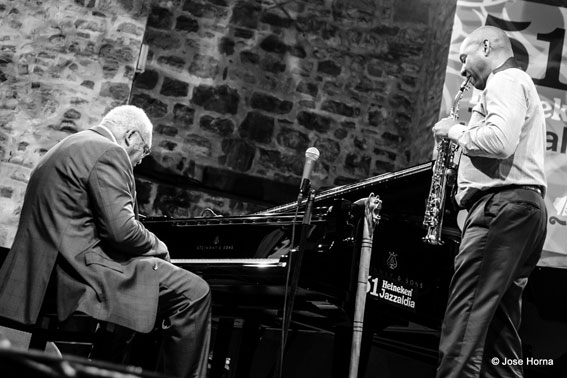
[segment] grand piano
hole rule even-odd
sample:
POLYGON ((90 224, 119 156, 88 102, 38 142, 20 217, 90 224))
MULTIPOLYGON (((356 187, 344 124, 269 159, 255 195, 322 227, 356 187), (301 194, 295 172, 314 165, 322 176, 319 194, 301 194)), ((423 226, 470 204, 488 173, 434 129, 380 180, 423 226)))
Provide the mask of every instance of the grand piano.
MULTIPOLYGON (((383 174, 355 183, 316 193, 309 228, 301 228, 306 204, 290 203, 245 216, 197 218, 147 218, 143 224, 168 245, 173 263, 184 267, 203 276, 213 289, 214 314, 223 319, 252 319, 253 324, 281 325, 283 303, 289 284, 289 262, 295 256, 302 229, 307 231, 291 327, 296 324, 336 332, 337 340, 348 340, 344 332, 352 318, 360 248, 362 209, 356 202, 374 192, 382 201, 381 218, 375 229, 369 276, 365 316, 365 347, 375 332, 392 324, 411 323, 439 330, 447 298, 447 290, 452 271, 452 263, 460 238, 455 211, 450 203, 446 204, 442 235, 443 245, 432 245, 422 242, 427 230, 422 224, 432 174, 432 162, 395 172, 383 174)), ((337 342, 335 356, 348 354, 348 348, 337 342)), ((348 361, 342 361, 335 370, 337 376, 346 376, 344 369, 348 361)), ((216 346, 214 354, 221 355, 227 349, 216 346)), ((213 366, 210 377, 221 376, 213 366)), ((360 366, 365 364, 364 353, 360 366)))

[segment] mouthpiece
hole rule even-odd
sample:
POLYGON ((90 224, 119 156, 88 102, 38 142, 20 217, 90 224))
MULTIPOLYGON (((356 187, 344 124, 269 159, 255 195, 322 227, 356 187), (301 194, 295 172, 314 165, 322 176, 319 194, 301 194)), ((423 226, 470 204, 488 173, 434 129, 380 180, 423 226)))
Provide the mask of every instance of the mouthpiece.
POLYGON ((459 89, 461 91, 465 91, 470 83, 470 82, 472 78, 471 76, 467 76, 466 80, 464 80, 459 89))

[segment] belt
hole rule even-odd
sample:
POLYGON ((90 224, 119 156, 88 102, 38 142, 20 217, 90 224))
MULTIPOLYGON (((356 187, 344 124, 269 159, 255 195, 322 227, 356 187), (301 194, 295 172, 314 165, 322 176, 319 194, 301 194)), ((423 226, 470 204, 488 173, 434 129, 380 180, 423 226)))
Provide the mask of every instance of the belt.
POLYGON ((471 196, 463 205, 464 208, 468 210, 481 198, 488 194, 491 194, 509 190, 521 189, 528 190, 535 192, 543 198, 544 196, 544 191, 541 186, 533 185, 506 185, 504 186, 500 186, 478 191, 471 196))
POLYGON ((529 190, 533 191, 537 193, 542 197, 544 197, 543 190, 540 186, 532 185, 518 185, 517 187, 521 189, 529 190))

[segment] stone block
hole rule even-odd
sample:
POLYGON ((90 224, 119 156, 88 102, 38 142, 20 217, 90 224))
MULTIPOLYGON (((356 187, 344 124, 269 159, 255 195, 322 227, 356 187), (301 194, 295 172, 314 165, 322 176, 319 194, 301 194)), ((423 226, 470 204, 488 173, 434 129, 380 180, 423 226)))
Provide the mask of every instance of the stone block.
POLYGON ((196 53, 188 69, 188 72, 193 75, 203 78, 213 78, 217 75, 219 68, 219 61, 213 57, 196 53))
POLYGON ((193 18, 184 16, 179 16, 176 20, 175 29, 178 30, 188 32, 198 32, 199 30, 199 25, 198 21, 193 18))
POLYGON ((333 134, 336 139, 341 140, 343 139, 349 134, 348 131, 343 128, 336 128, 333 134))
POLYGON ((310 143, 308 135, 298 130, 296 130, 290 127, 282 127, 276 136, 276 140, 278 144, 282 146, 290 149, 300 153, 304 151, 308 148, 310 143))
POLYGON ((205 115, 200 118, 199 124, 202 129, 210 131, 221 136, 222 137, 226 137, 232 134, 235 128, 234 122, 230 119, 222 118, 217 118, 209 115, 205 115))
POLYGON ((223 164, 237 171, 246 172, 250 170, 255 156, 256 150, 251 144, 241 139, 233 138, 230 138, 222 140, 222 150, 225 154, 219 158, 219 163, 223 164))
POLYGON ((376 175, 382 173, 391 172, 395 170, 396 166, 393 162, 391 162, 376 160, 374 165, 375 165, 376 170, 374 174, 376 175))
POLYGON ((292 26, 293 25, 293 21, 290 17, 286 16, 280 16, 272 12, 268 11, 262 15, 260 21, 267 24, 278 27, 284 28, 288 28, 292 26))
POLYGON ((236 114, 240 98, 237 90, 232 88, 227 85, 223 85, 216 87, 204 85, 200 85, 194 88, 191 103, 201 106, 207 110, 214 111, 221 114, 236 114))
POLYGON ((174 151, 178 145, 177 143, 167 140, 161 140, 158 145, 159 145, 160 148, 170 151, 174 151))
POLYGON ((296 87, 296 91, 302 93, 307 94, 313 97, 316 97, 319 89, 317 84, 305 81, 300 81, 296 87))
POLYGON ((100 96, 106 97, 110 97, 121 102, 126 102, 128 99, 130 90, 130 86, 128 84, 124 83, 103 82, 101 87, 100 96))
POLYGON ((191 216, 191 209, 194 205, 194 204, 199 202, 200 196, 183 189, 165 185, 158 185, 154 203, 154 209, 152 210, 170 217, 186 217, 191 216))
POLYGON ((400 143, 402 142, 404 138, 398 134, 396 134, 387 131, 381 134, 382 139, 389 143, 400 143))
POLYGON ((228 9, 211 4, 203 2, 191 1, 185 1, 182 8, 183 11, 191 13, 194 17, 209 19, 213 19, 217 20, 226 18, 228 14, 228 9))
POLYGON ((289 46, 289 48, 288 50, 290 55, 300 58, 302 58, 302 59, 307 57, 307 52, 306 52, 304 47, 300 45, 296 44, 296 45, 289 46))
POLYGON ((325 116, 310 112, 304 111, 300 111, 297 116, 297 120, 299 124, 307 128, 307 129, 314 130, 321 133, 325 133, 330 129, 333 122, 331 118, 325 116))
POLYGON ((403 1, 397 1, 393 3, 393 18, 395 22, 405 23, 412 24, 420 24, 427 25, 429 21, 429 15, 430 17, 429 8, 429 4, 422 0, 405 0, 403 1))
POLYGON ((271 142, 273 135, 275 122, 274 118, 261 113, 252 111, 253 112, 248 112, 245 118, 239 128, 239 134, 244 138, 250 139, 255 142, 267 144, 271 142))
POLYGON ((178 97, 186 97, 188 94, 189 84, 186 82, 169 77, 164 77, 161 88, 160 93, 165 96, 178 97))
POLYGON ((370 172, 370 167, 372 159, 369 155, 365 155, 354 153, 348 153, 345 159, 345 171, 354 177, 368 177, 370 172))
POLYGON ((185 59, 177 56, 171 55, 165 55, 157 58, 157 63, 160 65, 165 66, 169 68, 172 68, 173 70, 181 72, 183 67, 184 67, 186 62, 185 59))
POLYGON ((172 28, 173 22, 173 13, 166 8, 159 7, 155 6, 157 7, 152 7, 151 11, 148 17, 147 23, 148 27, 168 30, 172 28))
POLYGON ((292 110, 293 104, 291 101, 281 100, 271 95, 257 92, 254 92, 250 100, 250 106, 253 108, 263 110, 267 112, 278 114, 288 114, 292 110))
POLYGON ((151 46, 156 46, 163 50, 173 50, 182 47, 182 41, 181 37, 174 33, 159 30, 151 29, 146 30, 145 38, 146 42, 151 46))
POLYGON ((120 66, 119 62, 115 60, 111 59, 108 59, 104 61, 102 69, 103 69, 103 78, 108 80, 113 78, 119 70, 120 66))
POLYGON ((212 154, 212 143, 207 137, 196 134, 188 134, 184 139, 184 144, 187 148, 189 152, 191 157, 198 158, 202 158, 209 159, 212 154))
POLYGON ((320 138, 313 144, 320 152, 320 159, 322 163, 323 161, 332 163, 336 161, 340 156, 341 152, 341 148, 339 142, 330 138, 320 138))
POLYGON ((178 130, 176 127, 160 124, 155 127, 155 132, 166 136, 173 137, 177 135, 178 134, 178 130))
POLYGON ((193 124, 194 120, 195 110, 192 108, 182 104, 178 103, 173 106, 173 119, 176 124, 181 125, 185 127, 189 127, 193 124))
POLYGON ((94 83, 92 80, 83 80, 80 85, 85 87, 89 89, 93 89, 95 84, 94 83))
POLYGON ((233 54, 235 50, 235 42, 230 38, 226 37, 222 37, 220 42, 219 45, 219 53, 225 55, 229 56, 233 55, 233 54))
POLYGON ((382 160, 387 160, 391 162, 395 161, 398 154, 395 152, 390 150, 379 148, 374 148, 373 151, 375 157, 382 158, 382 160))
POLYGON ((0 197, 7 198, 9 198, 8 199, 12 197, 14 190, 12 187, 2 186, 0 186, 0 197))
POLYGON ((240 1, 232 8, 232 16, 230 20, 231 24, 251 29, 257 29, 261 10, 260 6, 251 1, 240 1))
POLYGON ((235 27, 233 32, 235 37, 245 39, 251 39, 253 38, 255 34, 253 30, 250 30, 242 28, 235 27))
POLYGON ((150 90, 155 88, 159 79, 159 75, 157 71, 149 69, 137 75, 134 84, 136 88, 141 89, 150 90))
POLYGON ((259 47, 268 52, 284 55, 288 51, 288 47, 278 36, 274 35, 269 35, 260 42, 259 47))
POLYGON ((277 74, 286 71, 286 65, 285 61, 270 55, 266 55, 261 58, 260 63, 261 68, 265 71, 277 74))
POLYGON ((258 165, 270 171, 274 171, 280 174, 283 179, 288 183, 293 180, 288 176, 291 174, 298 177, 297 182, 298 186, 300 181, 299 177, 302 172, 305 158, 304 159, 304 154, 285 154, 279 151, 264 149, 260 148, 259 150, 258 165))
POLYGON ((328 100, 323 102, 321 109, 329 112, 341 115, 348 117, 358 117, 360 114, 360 108, 348 105, 343 102, 331 100, 328 100))
POLYGON ((251 51, 241 51, 240 56, 240 60, 242 64, 246 64, 248 63, 253 64, 257 64, 261 61, 259 55, 251 51))
POLYGON ((150 95, 143 93, 138 94, 134 94, 132 98, 131 103, 136 106, 143 108, 150 118, 160 118, 166 115, 168 110, 167 104, 150 96, 150 95))

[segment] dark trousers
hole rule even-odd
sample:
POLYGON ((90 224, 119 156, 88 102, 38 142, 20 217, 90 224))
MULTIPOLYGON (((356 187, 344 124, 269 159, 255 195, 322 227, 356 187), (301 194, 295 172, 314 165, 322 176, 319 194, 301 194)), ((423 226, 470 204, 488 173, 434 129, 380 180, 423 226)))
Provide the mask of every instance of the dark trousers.
POLYGON ((523 377, 522 366, 507 364, 503 362, 522 359, 521 342, 518 332, 521 318, 521 297, 529 275, 539 260, 546 234, 547 214, 543 198, 537 193, 529 190, 516 188, 488 194, 480 198, 470 209, 465 223, 459 252, 455 259, 455 272, 451 282, 448 303, 443 323, 440 344, 440 362, 437 372, 437 378, 512 377, 523 377))
MULTIPOLYGON (((200 277, 190 272, 159 259, 157 272, 160 276, 157 331, 160 335, 158 363, 158 370, 167 375, 183 378, 206 378, 211 330, 211 296, 208 284, 200 277)), ((127 353, 128 345, 132 340, 134 333, 122 327, 114 327, 110 329, 100 329, 97 333, 97 338, 89 358, 117 363, 124 363, 128 361, 127 353)), ((136 355, 129 357, 135 359, 136 355)))

